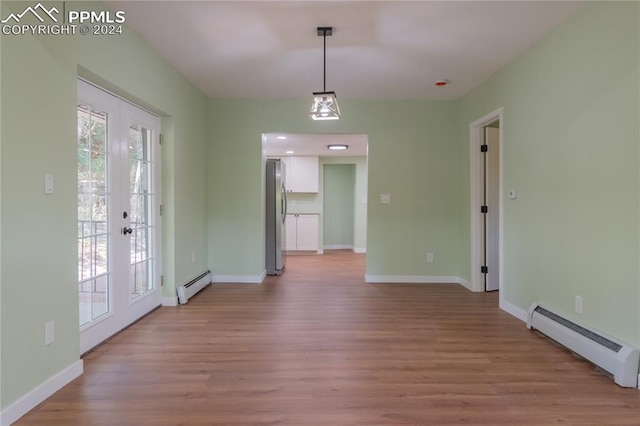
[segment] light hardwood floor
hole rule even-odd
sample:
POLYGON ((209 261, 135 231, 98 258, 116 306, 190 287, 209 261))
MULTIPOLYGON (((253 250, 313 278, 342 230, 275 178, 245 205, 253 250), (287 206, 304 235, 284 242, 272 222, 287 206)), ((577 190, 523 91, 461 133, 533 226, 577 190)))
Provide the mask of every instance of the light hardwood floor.
POLYGON ((187 305, 156 310, 85 357, 85 373, 20 420, 16 425, 278 425, 435 425, 458 424, 487 425, 640 425, 640 390, 621 388, 595 371, 594 367, 525 328, 525 324, 498 309, 498 293, 477 294, 455 285, 364 284, 364 256, 341 251, 318 256, 290 256, 284 276, 268 278, 263 285, 239 284, 214 284, 192 299, 187 305))

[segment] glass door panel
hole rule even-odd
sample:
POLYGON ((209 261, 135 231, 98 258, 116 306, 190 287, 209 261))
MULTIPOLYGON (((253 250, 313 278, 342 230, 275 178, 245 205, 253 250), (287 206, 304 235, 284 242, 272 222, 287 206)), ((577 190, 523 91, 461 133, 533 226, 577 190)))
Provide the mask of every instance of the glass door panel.
POLYGON ((79 103, 77 108, 78 126, 78 250, 79 303, 80 325, 83 326, 99 318, 110 311, 110 276, 108 268, 109 239, 108 212, 109 195, 107 183, 109 155, 106 142, 108 133, 107 129, 108 113, 84 103, 79 103))
POLYGON ((153 166, 151 154, 152 142, 152 132, 138 124, 131 124, 129 128, 129 161, 130 215, 131 219, 130 226, 132 230, 130 241, 130 298, 134 299, 154 289, 153 268, 153 222, 152 211, 150 207, 154 205, 154 197, 152 185, 152 174, 153 166))

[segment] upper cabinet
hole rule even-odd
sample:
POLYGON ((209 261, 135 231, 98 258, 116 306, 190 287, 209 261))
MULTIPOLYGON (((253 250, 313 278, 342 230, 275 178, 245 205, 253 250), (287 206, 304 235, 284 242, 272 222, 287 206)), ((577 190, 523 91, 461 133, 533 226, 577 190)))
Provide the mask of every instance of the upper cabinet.
POLYGON ((283 157, 282 160, 285 165, 285 185, 287 192, 298 193, 318 193, 319 169, 319 160, 317 156, 301 156, 297 157, 293 156, 291 157, 283 157))

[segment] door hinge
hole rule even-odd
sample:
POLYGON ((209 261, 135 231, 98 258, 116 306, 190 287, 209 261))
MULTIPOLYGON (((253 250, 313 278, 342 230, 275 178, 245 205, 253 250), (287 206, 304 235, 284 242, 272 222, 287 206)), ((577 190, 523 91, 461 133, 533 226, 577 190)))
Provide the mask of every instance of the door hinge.
POLYGON ((482 206, 481 207, 481 213, 488 213, 488 206, 484 205, 482 206))
POLYGON ((163 143, 163 134, 159 134, 159 144, 162 145, 163 143))
POLYGON ((486 266, 481 266, 481 273, 485 274, 488 273, 488 267, 486 266))
POLYGON ((159 212, 160 216, 163 216, 164 210, 162 203, 159 208, 159 212))
POLYGON ((482 146, 481 144, 481 152, 488 152, 488 146, 487 144, 483 144, 482 146))
POLYGON ((161 275, 160 280, 161 288, 164 284, 164 277, 165 276, 161 275))

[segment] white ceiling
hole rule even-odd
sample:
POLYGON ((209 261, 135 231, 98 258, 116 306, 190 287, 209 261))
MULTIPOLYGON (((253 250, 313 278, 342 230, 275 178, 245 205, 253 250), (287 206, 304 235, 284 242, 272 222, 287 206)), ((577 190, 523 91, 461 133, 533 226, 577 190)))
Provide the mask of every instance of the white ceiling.
POLYGON ((107 1, 108 8, 125 11, 127 25, 138 33, 209 97, 259 98, 301 98, 322 90, 322 38, 316 35, 317 26, 334 26, 334 35, 327 38, 327 89, 336 91, 339 99, 454 99, 463 95, 529 48, 546 34, 576 12, 585 3, 572 1, 350 1, 107 1), (444 78, 451 82, 447 87, 437 88, 433 82, 444 78))
POLYGON ((367 152, 368 140, 367 135, 361 134, 291 134, 279 133, 277 134, 265 134, 265 147, 266 155, 274 157, 289 156, 304 156, 308 155, 327 156, 367 156, 367 152), (326 147, 330 144, 345 144, 349 146, 348 150, 340 151, 330 150, 326 147), (283 140, 277 137, 287 137, 283 140), (286 151, 294 151, 293 154, 286 151))

